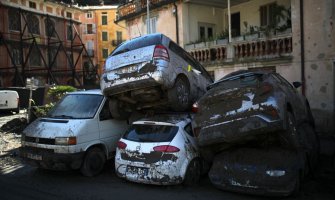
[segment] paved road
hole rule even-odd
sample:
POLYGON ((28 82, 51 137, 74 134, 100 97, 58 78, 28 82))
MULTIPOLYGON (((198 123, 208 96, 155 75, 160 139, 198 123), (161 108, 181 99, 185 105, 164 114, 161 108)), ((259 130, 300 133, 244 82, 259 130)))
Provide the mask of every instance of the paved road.
MULTIPOLYGON (((154 186, 131 183, 117 178, 113 170, 113 162, 108 162, 102 174, 96 177, 90 178, 84 177, 77 171, 58 172, 43 170, 22 163, 17 156, 0 156, 0 200, 31 199, 87 199, 97 200, 102 199, 129 199, 144 200, 152 199, 156 200, 167 199, 175 200, 182 199, 208 200, 223 199, 236 200, 253 199, 259 199, 263 200, 268 198, 244 195, 222 191, 214 188, 210 183, 207 177, 203 177, 199 186, 192 187, 178 186, 154 186)), ((315 179, 310 179, 305 182, 301 196, 295 199, 304 199, 310 200, 319 199, 334 200, 335 183, 332 172, 321 166, 315 179)), ((319 164, 323 167, 326 159, 319 164)), ((0 122, 4 119, 0 115, 0 122)), ((284 199, 294 199, 290 197, 284 199)))

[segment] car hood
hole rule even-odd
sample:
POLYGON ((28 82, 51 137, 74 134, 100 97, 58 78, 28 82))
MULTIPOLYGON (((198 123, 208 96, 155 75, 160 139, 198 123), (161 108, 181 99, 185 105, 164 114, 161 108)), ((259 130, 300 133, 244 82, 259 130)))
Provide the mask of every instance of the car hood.
POLYGON ((94 129, 94 126, 90 125, 95 120, 91 119, 61 119, 43 118, 39 118, 33 122, 25 128, 23 132, 26 136, 35 137, 46 138, 65 137, 76 136, 80 133, 87 132, 91 130, 89 129, 94 129))

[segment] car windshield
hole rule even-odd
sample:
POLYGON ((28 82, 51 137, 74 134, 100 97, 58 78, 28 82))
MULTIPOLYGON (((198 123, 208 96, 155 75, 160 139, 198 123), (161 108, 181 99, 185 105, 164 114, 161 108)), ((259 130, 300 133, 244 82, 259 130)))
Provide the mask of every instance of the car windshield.
POLYGON ((111 54, 111 56, 113 56, 126 52, 141 48, 149 46, 161 44, 161 35, 157 34, 158 35, 152 35, 136 38, 121 44, 121 45, 116 48, 111 54))
POLYGON ((208 86, 208 90, 217 86, 220 86, 220 88, 224 87, 225 88, 237 88, 255 86, 259 84, 259 83, 263 81, 263 75, 261 74, 255 74, 251 73, 251 74, 240 75, 236 76, 225 77, 214 83, 208 86))
POLYGON ((73 119, 84 119, 93 118, 103 99, 103 95, 85 94, 71 94, 64 96, 60 102, 55 105, 53 109, 49 112, 47 116, 51 118, 73 119))
POLYGON ((178 131, 178 126, 156 125, 139 124, 135 124, 130 127, 130 129, 124 134, 123 138, 131 141, 142 142, 170 142, 175 136, 178 131))

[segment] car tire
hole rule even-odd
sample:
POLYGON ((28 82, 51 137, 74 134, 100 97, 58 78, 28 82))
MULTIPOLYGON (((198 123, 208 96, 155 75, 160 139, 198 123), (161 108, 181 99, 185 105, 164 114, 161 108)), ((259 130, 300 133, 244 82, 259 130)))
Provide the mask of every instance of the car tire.
POLYGON ((103 151, 99 148, 95 148, 97 147, 90 149, 89 149, 86 154, 83 161, 81 168, 81 172, 84 176, 91 177, 98 175, 103 169, 106 162, 106 157, 103 151))
POLYGON ((171 105, 171 108, 175 111, 186 111, 190 106, 191 102, 190 95, 190 86, 188 81, 186 78, 178 77, 174 85, 171 89, 168 90, 168 98, 171 105))
POLYGON ((199 160, 195 159, 189 163, 189 164, 187 168, 184 179, 183 184, 188 186, 197 185, 199 183, 201 174, 201 168, 199 160))
POLYGON ((109 102, 109 106, 110 112, 113 118, 121 120, 125 120, 129 118, 131 114, 131 113, 125 110, 119 100, 114 99, 110 99, 109 102))

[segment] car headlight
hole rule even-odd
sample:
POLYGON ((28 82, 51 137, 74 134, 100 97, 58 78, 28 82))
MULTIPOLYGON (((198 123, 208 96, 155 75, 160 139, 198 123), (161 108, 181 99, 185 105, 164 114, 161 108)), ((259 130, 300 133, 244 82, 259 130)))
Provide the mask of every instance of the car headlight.
POLYGON ((56 137, 55 140, 55 144, 58 145, 75 145, 77 144, 76 137, 56 137))
POLYGON ((278 177, 283 176, 287 173, 283 170, 268 170, 267 169, 266 174, 272 177, 278 177))

